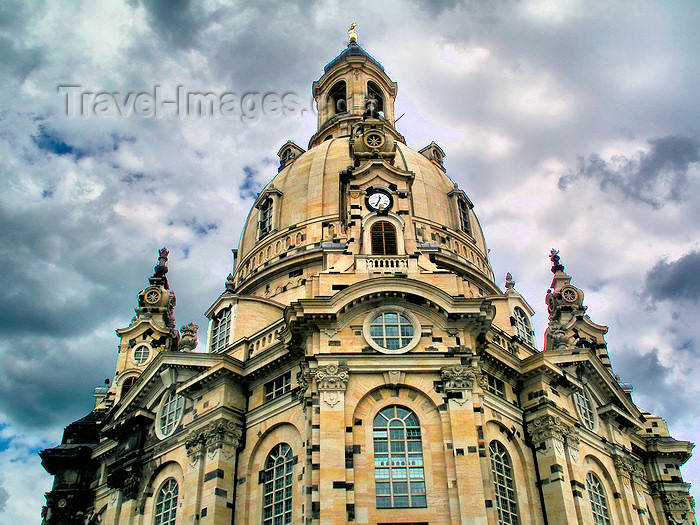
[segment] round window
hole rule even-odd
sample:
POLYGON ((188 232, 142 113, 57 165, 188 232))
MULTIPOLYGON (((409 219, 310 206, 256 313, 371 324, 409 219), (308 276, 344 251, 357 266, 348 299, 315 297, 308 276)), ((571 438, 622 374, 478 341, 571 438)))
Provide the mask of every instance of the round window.
POLYGON ((387 307, 372 311, 365 321, 363 328, 365 337, 370 346, 383 353, 399 353, 407 351, 416 346, 420 338, 420 325, 417 318, 412 313, 405 309, 387 307))
POLYGON ((150 350, 151 350, 150 346, 146 344, 143 344, 138 346, 134 349, 133 358, 137 364, 141 364, 147 361, 150 355, 150 350))

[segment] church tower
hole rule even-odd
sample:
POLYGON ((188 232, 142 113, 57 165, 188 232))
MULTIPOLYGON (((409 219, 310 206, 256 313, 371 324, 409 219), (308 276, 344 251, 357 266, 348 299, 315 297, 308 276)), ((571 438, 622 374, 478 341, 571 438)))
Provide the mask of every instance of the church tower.
POLYGON ((174 331, 174 298, 165 279, 167 252, 163 249, 149 286, 139 294, 136 316, 128 327, 117 331, 120 342, 115 381, 97 392, 97 406, 58 447, 41 452, 45 467, 57 478, 44 512, 46 523, 157 524, 429 524, 438 525, 575 524, 632 525, 695 522, 688 490, 677 469, 689 458, 693 444, 671 438, 663 420, 635 407, 629 386, 614 375, 604 337, 608 329, 587 317, 583 292, 572 285, 556 250, 551 253, 553 280, 546 297, 550 325, 539 350, 530 320, 535 311, 517 291, 514 276, 506 275, 503 292, 495 280, 482 230, 468 195, 449 178, 442 148, 433 142, 414 152, 397 130, 394 109, 397 87, 380 63, 358 44, 354 32, 346 49, 326 65, 312 92, 318 108, 318 128, 305 150, 290 140, 279 149, 279 172, 258 195, 243 230, 233 269, 221 294, 206 312, 209 322, 203 352, 194 352, 194 325, 174 331), (64 521, 67 504, 83 521, 64 521))

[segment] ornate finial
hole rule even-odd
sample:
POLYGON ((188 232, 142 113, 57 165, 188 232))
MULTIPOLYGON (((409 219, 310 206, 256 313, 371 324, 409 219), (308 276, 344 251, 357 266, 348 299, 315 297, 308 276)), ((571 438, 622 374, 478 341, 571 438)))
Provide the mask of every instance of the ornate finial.
POLYGON ((553 265, 551 269, 552 273, 556 273, 558 271, 564 271, 564 266, 560 262, 559 251, 553 248, 552 247, 550 255, 550 259, 553 265))
POLYGON ((192 351, 196 347, 198 343, 196 335, 199 328, 199 326, 191 322, 187 325, 185 325, 180 328, 181 337, 179 345, 181 351, 192 351))
POLYGON ((164 246, 158 252, 158 264, 154 268, 154 274, 149 280, 152 285, 157 285, 161 284, 165 289, 169 289, 167 281, 166 275, 168 271, 167 263, 169 252, 164 246))
POLYGON ((348 30, 350 43, 356 43, 357 41, 357 36, 355 32, 354 31, 358 24, 354 23, 353 22, 348 30))
POLYGON ((234 293, 235 289, 235 280, 232 274, 229 274, 226 281, 225 287, 226 291, 234 293))
POLYGON ((511 273, 507 271, 506 277, 505 286, 507 290, 513 290, 516 284, 511 273))

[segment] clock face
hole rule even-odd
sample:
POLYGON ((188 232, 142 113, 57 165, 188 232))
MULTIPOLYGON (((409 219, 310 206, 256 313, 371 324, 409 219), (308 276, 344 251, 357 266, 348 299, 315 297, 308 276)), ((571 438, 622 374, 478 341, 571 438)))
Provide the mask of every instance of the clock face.
POLYGON ((367 203, 370 208, 374 210, 383 210, 388 209, 391 205, 391 198, 386 194, 382 192, 374 192, 369 195, 367 199, 367 203))

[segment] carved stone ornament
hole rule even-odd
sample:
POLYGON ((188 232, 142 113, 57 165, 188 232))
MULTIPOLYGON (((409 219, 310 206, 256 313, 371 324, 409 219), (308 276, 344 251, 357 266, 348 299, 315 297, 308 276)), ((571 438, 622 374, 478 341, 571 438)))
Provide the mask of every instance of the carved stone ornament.
POLYGON ((559 321, 551 321, 548 328, 548 331, 551 338, 553 348, 557 350, 566 350, 572 347, 572 340, 567 333, 559 321))
POLYGON ((241 427, 232 421, 221 419, 211 423, 202 429, 190 433, 185 443, 188 455, 194 465, 202 456, 206 450, 212 458, 220 450, 228 460, 235 454, 235 450, 241 445, 242 431, 241 427))
POLYGON ((347 383, 349 378, 349 370, 345 367, 342 368, 336 365, 326 365, 328 366, 318 368, 315 372, 314 376, 318 390, 321 391, 345 391, 347 387, 347 383))
POLYGON ((571 427, 563 423, 558 416, 544 415, 536 418, 529 423, 527 427, 532 439, 533 443, 539 443, 551 438, 563 444, 564 436, 571 432, 571 427))
POLYGON ((621 456, 613 456, 613 463, 618 474, 628 477, 630 477, 634 469, 634 468, 631 462, 625 458, 621 456))
POLYGON ((317 389, 321 394, 321 398, 328 406, 332 408, 340 402, 342 393, 346 390, 349 377, 349 370, 345 367, 342 368, 336 365, 328 365, 325 367, 319 367, 314 374, 317 389))
POLYGON ((303 400, 306 397, 312 382, 312 376, 306 363, 302 362, 300 365, 301 370, 297 374, 296 378, 297 378, 298 391, 297 396, 299 400, 303 400))
POLYGON ((667 492, 663 497, 664 504, 670 511, 675 512, 690 510, 691 509, 690 498, 688 493, 682 492, 667 492))
POLYGON ((183 325, 180 329, 181 337, 179 345, 181 351, 192 351, 197 345, 197 333, 199 326, 191 322, 187 325, 183 325))
POLYGON ((579 455, 580 439, 577 432, 573 429, 564 435, 565 444, 568 447, 569 453, 573 461, 576 462, 579 460, 579 455))
POLYGON ((468 390, 472 390, 476 376, 473 369, 460 365, 445 366, 441 369, 441 373, 444 391, 447 393, 468 390))

